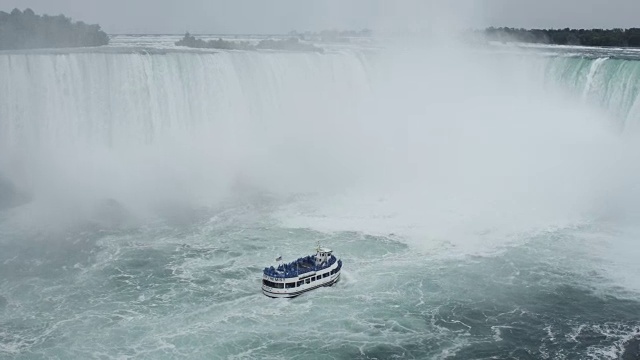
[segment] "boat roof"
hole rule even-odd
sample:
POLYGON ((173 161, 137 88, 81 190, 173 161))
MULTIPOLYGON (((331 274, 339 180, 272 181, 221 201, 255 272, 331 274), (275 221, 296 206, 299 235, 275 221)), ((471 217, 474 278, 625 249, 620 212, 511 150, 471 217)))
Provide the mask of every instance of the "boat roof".
POLYGON ((320 247, 319 249, 318 247, 318 251, 323 252, 332 252, 332 250, 328 248, 320 247))

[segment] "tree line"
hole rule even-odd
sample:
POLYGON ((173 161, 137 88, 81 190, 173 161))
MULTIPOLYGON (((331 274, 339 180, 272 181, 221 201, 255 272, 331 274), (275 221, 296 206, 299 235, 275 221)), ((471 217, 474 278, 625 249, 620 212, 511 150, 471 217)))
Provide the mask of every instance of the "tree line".
POLYGON ((562 29, 530 29, 499 27, 490 27, 480 31, 488 40, 503 41, 515 41, 529 43, 537 43, 563 45, 602 46, 625 47, 640 47, 640 28, 618 29, 572 29, 568 28, 562 29))
POLYGON ((0 11, 0 50, 17 49, 52 48, 68 47, 99 46, 109 44, 109 36, 101 30, 99 25, 86 24, 82 21, 74 22, 69 18, 63 15, 52 16, 46 15, 36 15, 33 10, 27 8, 23 11, 15 9, 9 13, 0 11))
POLYGON ((206 40, 199 39, 187 32, 181 40, 174 43, 178 46, 184 46, 194 48, 206 48, 232 50, 256 50, 261 49, 278 50, 301 51, 323 52, 323 49, 311 44, 300 42, 298 38, 291 38, 280 40, 265 39, 260 41, 255 45, 246 41, 229 41, 221 39, 205 41, 206 40))

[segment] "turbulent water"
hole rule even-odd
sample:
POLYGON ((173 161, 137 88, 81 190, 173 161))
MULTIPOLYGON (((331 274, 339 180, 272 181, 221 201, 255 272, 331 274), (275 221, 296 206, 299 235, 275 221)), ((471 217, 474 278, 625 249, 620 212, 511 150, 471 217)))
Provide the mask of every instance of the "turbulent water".
POLYGON ((192 51, 173 47, 174 37, 120 36, 108 48, 0 53, 0 358, 22 359, 301 358, 567 359, 640 358, 639 208, 637 127, 640 122, 640 53, 628 50, 557 47, 526 48, 501 45, 477 48, 394 42, 326 46, 326 53, 192 51), (281 254, 286 261, 310 253, 318 240, 345 262, 340 283, 290 300, 268 298, 260 293, 261 270, 281 254))

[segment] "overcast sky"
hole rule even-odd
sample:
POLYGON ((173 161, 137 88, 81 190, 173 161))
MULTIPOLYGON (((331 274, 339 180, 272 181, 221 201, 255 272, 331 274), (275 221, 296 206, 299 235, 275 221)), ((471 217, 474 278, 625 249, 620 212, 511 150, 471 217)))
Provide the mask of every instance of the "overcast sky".
POLYGON ((197 33, 285 33, 291 30, 354 29, 369 28, 380 31, 403 31, 439 27, 479 27, 490 26, 586 28, 640 27, 640 0, 229 0, 225 1, 213 0, 0 0, 0 10, 9 11, 14 8, 32 8, 36 13, 63 14, 88 23, 99 23, 108 33, 182 33, 186 31, 197 33))

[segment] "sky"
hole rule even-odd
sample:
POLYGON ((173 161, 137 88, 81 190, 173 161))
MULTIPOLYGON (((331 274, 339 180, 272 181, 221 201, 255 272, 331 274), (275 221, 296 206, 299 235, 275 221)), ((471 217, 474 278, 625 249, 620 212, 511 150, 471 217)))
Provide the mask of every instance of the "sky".
POLYGON ((0 0, 0 10, 8 12, 14 8, 30 8, 39 14, 44 13, 54 15, 62 13, 74 19, 90 23, 99 23, 107 33, 181 33, 188 31, 195 33, 235 33, 239 34, 258 33, 286 33, 292 30, 303 31, 317 31, 325 29, 358 29, 367 28, 382 32, 411 31, 438 28, 477 28, 489 26, 503 26, 533 28, 616 28, 640 27, 640 0, 225 0, 0 0))

